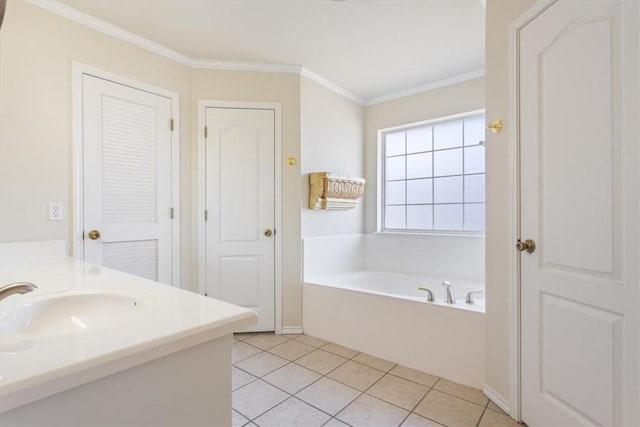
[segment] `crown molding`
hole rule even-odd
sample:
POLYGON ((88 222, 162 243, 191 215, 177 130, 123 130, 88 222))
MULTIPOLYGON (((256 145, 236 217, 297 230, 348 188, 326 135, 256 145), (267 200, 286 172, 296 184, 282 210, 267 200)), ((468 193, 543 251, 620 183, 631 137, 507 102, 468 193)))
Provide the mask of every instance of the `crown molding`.
POLYGON ((331 90, 344 97, 357 103, 361 105, 365 105, 365 100, 345 89, 328 80, 306 68, 303 67, 301 71, 301 76, 305 77, 317 83, 322 86, 331 90))
POLYGON ((85 26, 113 37, 130 43, 159 55, 186 65, 191 66, 193 60, 188 56, 147 39, 143 37, 73 8, 62 3, 56 0, 26 0, 27 3, 36 6, 85 26))
POLYGON ((367 100, 364 104, 366 106, 370 106, 378 104, 400 98, 413 95, 443 87, 471 80, 485 76, 485 69, 481 69, 472 72, 437 81, 411 88, 395 92, 382 96, 367 100))
POLYGON ((192 68, 242 71, 270 72, 277 73, 282 73, 301 74, 302 67, 298 65, 281 64, 273 63, 244 62, 238 61, 226 61, 202 59, 193 59, 191 63, 192 68))
POLYGON ((36 6, 90 28, 147 50, 158 55, 193 68, 204 69, 282 73, 298 74, 346 98, 363 106, 369 106, 412 95, 484 76, 486 71, 483 69, 446 79, 399 91, 366 100, 310 70, 298 65, 267 63, 195 59, 122 28, 80 11, 56 0, 24 0, 30 4, 36 6))

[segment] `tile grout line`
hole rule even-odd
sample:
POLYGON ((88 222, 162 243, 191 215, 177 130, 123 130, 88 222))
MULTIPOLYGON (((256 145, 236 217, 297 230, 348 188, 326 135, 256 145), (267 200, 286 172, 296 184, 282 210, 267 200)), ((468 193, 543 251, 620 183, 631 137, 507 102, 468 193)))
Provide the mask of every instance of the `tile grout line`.
MULTIPOLYGON (((358 352, 350 358, 346 358, 343 356, 331 352, 327 350, 322 350, 328 353, 340 357, 347 359, 334 368, 329 371, 326 374, 322 374, 316 371, 311 370, 321 375, 321 377, 306 386, 297 392, 294 396, 305 403, 331 416, 329 421, 334 418, 341 422, 350 426, 351 425, 337 418, 337 414, 339 413, 361 396, 364 393, 348 385, 327 376, 358 356, 362 352, 358 352), (316 407, 310 403, 296 396, 304 390, 323 379, 324 378, 336 382, 360 393, 353 399, 349 401, 346 405, 341 408, 333 415, 321 409, 316 407)), ((325 346, 332 343, 328 342, 321 347, 318 347, 317 350, 321 350, 325 346)))
MULTIPOLYGON (((335 416, 321 409, 316 407, 308 402, 307 402, 296 396, 298 393, 307 388, 313 384, 319 381, 323 378, 325 377, 332 372, 348 362, 350 360, 357 356, 357 355, 361 353, 359 352, 350 359, 346 359, 344 362, 337 366, 326 374, 324 375, 312 370, 311 371, 321 375, 321 377, 306 386, 302 389, 301 389, 294 394, 292 394, 269 382, 263 379, 263 377, 279 369, 284 367, 291 363, 295 363, 294 362, 290 362, 287 364, 273 370, 267 373, 260 377, 254 375, 250 373, 250 374, 256 377, 256 380, 254 380, 250 383, 238 388, 237 390, 238 390, 245 387, 250 384, 256 382, 257 380, 261 380, 267 384, 272 386, 283 392, 289 396, 282 401, 253 418, 251 418, 234 408, 231 409, 234 410, 245 417, 251 421, 248 422, 252 422, 263 415, 291 398, 295 398, 308 405, 326 414, 331 418, 335 418, 335 416)), ((266 350, 260 350, 262 351, 251 356, 250 357, 256 356, 264 352, 271 354, 271 353, 266 350)), ((345 407, 352 403, 353 401, 352 399, 345 407)), ((325 350, 322 350, 335 355, 337 354, 333 353, 332 353, 325 350)), ((249 373, 249 372, 243 370, 243 369, 236 367, 237 368, 242 370, 245 372, 249 373)), ((300 366, 306 369, 309 369, 297 364, 295 365, 300 366)), ((329 344, 329 342, 326 342, 328 343, 323 345, 323 346, 329 344)), ((354 399, 354 400, 358 398, 360 395, 354 399)), ((344 385, 348 387, 350 387, 345 384, 344 385)), ((339 412, 345 408, 342 408, 339 412)), ((305 356, 304 355, 300 357, 300 358, 305 356)), ((337 356, 342 357, 342 356, 337 355, 337 356)), ((359 390, 354 389, 354 390, 359 391, 359 390)), ((315 349, 319 349, 321 348, 317 348, 315 349)), ((242 359, 245 360, 247 359, 242 359)))
POLYGON ((424 418, 437 423, 442 424, 440 423, 427 417, 424 417, 423 415, 415 413, 415 409, 421 404, 429 393, 434 389, 435 385, 439 382, 441 378, 437 376, 437 379, 428 389, 424 396, 420 399, 419 400, 413 408, 405 418, 400 425, 401 426, 408 418, 412 414, 423 417, 424 418))
MULTIPOLYGON (((391 370, 398 364, 393 364, 395 365, 386 372, 378 370, 384 374, 379 378, 367 388, 363 391, 362 391, 360 395, 353 400, 336 414, 336 419, 338 414, 342 412, 356 400, 365 395, 378 399, 384 402, 392 405, 406 411, 406 409, 400 407, 392 403, 374 396, 367 394, 366 392, 376 385, 383 378, 388 375, 391 370)), ((377 369, 367 365, 361 364, 362 365, 369 367, 373 369, 377 369)), ((338 418, 339 421, 344 422, 342 419, 338 418)), ((355 361, 354 361, 354 363, 360 363, 355 361)), ((407 418, 405 417, 402 422, 407 418)), ((339 383, 340 381, 335 380, 339 383)), ((402 425, 400 423, 398 426, 402 425)))
MULTIPOLYGON (((283 392, 287 395, 287 398, 279 402, 265 411, 252 418, 247 416, 233 407, 232 404, 232 410, 234 410, 244 417, 250 421, 244 425, 252 423, 257 419, 268 412, 272 410, 289 399, 294 398, 322 412, 330 417, 327 422, 336 417, 320 409, 301 399, 294 394, 292 394, 269 382, 263 379, 263 377, 269 374, 294 362, 290 361, 286 364, 267 373, 262 376, 257 376, 234 365, 242 361, 258 355, 264 352, 271 354, 268 349, 272 348, 284 343, 277 344, 266 349, 261 349, 258 347, 254 346, 250 343, 245 343, 262 351, 243 359, 231 364, 236 368, 248 373, 256 378, 256 379, 247 384, 244 385, 235 390, 240 390, 248 385, 260 380, 273 387, 283 392)), ((302 389, 296 392, 296 394, 312 385, 313 384, 319 381, 330 373, 337 369, 341 366, 345 364, 354 357, 361 353, 357 352, 351 359, 346 360, 335 368, 324 375, 312 370, 311 371, 321 375, 318 379, 309 384, 302 389)), ((312 350, 304 355, 300 356, 297 360, 314 351, 321 348, 321 347, 317 347, 313 350, 312 350)), ((330 344, 330 342, 326 342, 322 347, 330 344)), ((323 350, 332 354, 336 354, 326 351, 328 350, 323 350)), ((293 339, 289 339, 290 342, 293 339)), ((301 367, 308 369, 303 366, 301 367)), ((296 364, 298 366, 302 366, 297 364, 296 364)), ((246 338, 248 339, 252 337, 246 338)), ((274 355, 278 357, 280 356, 274 355)), ((351 402, 347 403, 350 404, 351 402)))
POLYGON ((480 424, 487 410, 487 407, 485 407, 482 412, 476 424, 475 423, 475 427, 478 427, 480 424))
MULTIPOLYGON (((365 394, 400 409, 408 412, 399 425, 405 422, 412 413, 435 422, 436 421, 422 415, 415 413, 415 409, 420 405, 431 391, 434 390, 483 408, 481 415, 475 427, 477 427, 483 418, 490 403, 488 398, 484 406, 460 396, 444 391, 435 388, 441 379, 437 377, 436 381, 429 387, 425 394, 411 410, 408 410, 384 399, 372 395, 368 393, 372 388, 388 375, 424 387, 425 385, 404 377, 399 376, 390 372, 399 365, 394 362, 393 366, 386 371, 355 360, 353 360, 361 354, 367 354, 352 349, 348 347, 341 346, 355 352, 350 358, 323 348, 331 344, 341 345, 328 341, 320 346, 310 345, 296 339, 305 335, 301 334, 291 338, 283 336, 288 340, 263 349, 250 343, 245 343, 261 351, 246 358, 239 360, 233 364, 234 367, 256 378, 255 379, 233 391, 239 390, 254 382, 258 379, 275 388, 281 391, 287 395, 285 399, 252 419, 246 416, 234 408, 234 410, 248 419, 250 424, 258 418, 288 400, 293 398, 329 416, 329 418, 323 425, 328 423, 335 419, 343 423, 347 424, 337 416, 354 402, 365 394), (298 394, 321 380, 325 377, 330 380, 334 381, 359 393, 355 398, 350 401, 333 415, 313 405, 299 397, 298 394), (263 378, 292 364, 320 375, 319 378, 292 394, 273 384, 263 378), (361 391, 339 380, 330 377, 328 376, 334 372, 350 361, 382 373, 382 376, 363 391, 361 391), (328 353, 345 359, 344 361, 329 371, 325 375, 295 362, 317 350, 321 350, 328 353), (285 360, 287 363, 272 370, 260 376, 257 376, 250 372, 234 365, 234 364, 265 353, 285 360), (290 341, 294 341, 312 348, 309 351, 291 360, 269 351, 290 341)), ((246 340, 259 334, 255 334, 244 339, 246 340)), ((238 340, 238 342, 246 342, 243 340, 238 340)))
POLYGON ((437 389, 435 391, 439 392, 458 399, 462 400, 466 402, 471 403, 482 408, 485 408, 488 404, 488 402, 484 404, 480 404, 478 403, 462 397, 458 395, 453 394, 449 392, 437 389))

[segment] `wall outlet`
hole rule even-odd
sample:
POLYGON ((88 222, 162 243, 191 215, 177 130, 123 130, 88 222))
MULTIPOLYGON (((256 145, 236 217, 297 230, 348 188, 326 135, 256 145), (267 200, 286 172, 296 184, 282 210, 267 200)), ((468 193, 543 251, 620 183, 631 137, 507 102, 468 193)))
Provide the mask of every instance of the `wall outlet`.
POLYGON ((51 221, 59 221, 63 220, 63 204, 58 202, 50 202, 48 206, 48 219, 51 221))

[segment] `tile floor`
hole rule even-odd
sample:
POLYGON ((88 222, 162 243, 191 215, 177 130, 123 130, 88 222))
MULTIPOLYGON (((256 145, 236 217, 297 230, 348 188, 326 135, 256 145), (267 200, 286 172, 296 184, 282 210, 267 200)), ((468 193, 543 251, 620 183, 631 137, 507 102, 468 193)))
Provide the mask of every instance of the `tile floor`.
POLYGON ((280 336, 269 333, 255 334, 235 334, 233 348, 233 426, 290 427, 340 426, 367 427, 402 426, 406 427, 441 426, 519 427, 514 422, 478 390, 386 361, 354 350, 307 335, 292 335, 280 336))

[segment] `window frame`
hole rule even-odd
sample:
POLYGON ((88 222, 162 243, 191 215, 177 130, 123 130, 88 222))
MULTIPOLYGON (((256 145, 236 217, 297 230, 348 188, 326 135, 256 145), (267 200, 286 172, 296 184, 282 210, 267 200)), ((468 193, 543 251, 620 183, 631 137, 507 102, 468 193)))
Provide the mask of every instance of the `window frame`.
MULTIPOLYGON (((483 231, 459 230, 446 230, 402 229, 385 229, 384 225, 385 223, 385 158, 384 135, 396 131, 405 131, 426 126, 431 126, 446 122, 465 119, 473 116, 484 115, 486 120, 485 109, 478 109, 457 114, 439 117, 431 119, 383 128, 377 131, 377 166, 376 170, 377 180, 377 200, 376 223, 376 232, 384 234, 402 234, 433 235, 444 236, 448 235, 457 236, 473 236, 484 237, 487 230, 483 231)), ((475 175, 473 174, 464 174, 464 170, 460 175, 463 179, 467 175, 475 175)), ((485 162, 485 169, 483 173, 486 181, 486 159, 485 162)), ((486 214, 486 189, 484 205, 486 214)), ((431 153, 443 150, 434 150, 432 146, 431 153)), ((408 182, 405 176, 404 182, 408 182)), ((437 203, 430 203, 435 206, 437 203)), ((463 150, 465 148, 463 140, 463 150)))

